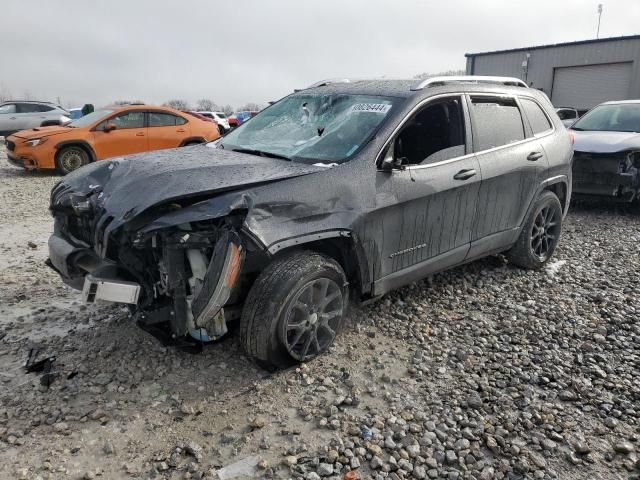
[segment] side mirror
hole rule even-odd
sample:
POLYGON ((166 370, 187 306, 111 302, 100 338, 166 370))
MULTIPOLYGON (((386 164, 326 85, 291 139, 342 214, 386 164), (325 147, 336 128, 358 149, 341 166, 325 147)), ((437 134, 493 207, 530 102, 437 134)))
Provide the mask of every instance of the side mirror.
POLYGON ((108 123, 104 126, 103 131, 106 133, 108 133, 112 131, 117 129, 117 127, 115 124, 111 123, 108 123))
POLYGON ((383 159, 381 166, 381 170, 385 172, 390 172, 393 170, 405 170, 406 166, 404 163, 405 158, 401 157, 397 158, 395 156, 395 141, 388 149, 383 159))

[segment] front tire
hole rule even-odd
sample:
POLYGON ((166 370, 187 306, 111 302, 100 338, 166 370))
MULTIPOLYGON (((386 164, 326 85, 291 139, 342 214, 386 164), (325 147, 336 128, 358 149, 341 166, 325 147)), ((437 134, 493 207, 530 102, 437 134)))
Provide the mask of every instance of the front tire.
POLYGON ((59 172, 65 175, 89 163, 89 157, 86 151, 81 147, 73 145, 61 149, 56 156, 56 166, 59 172))
POLYGON ((544 191, 537 200, 527 219, 516 243, 507 253, 507 257, 510 262, 520 267, 528 269, 538 269, 545 265, 553 255, 560 237, 562 225, 562 207, 557 196, 552 191, 544 191))
POLYGON ((324 255, 312 252, 298 252, 274 261, 257 278, 246 299, 240 324, 240 337, 246 353, 253 361, 268 369, 287 367, 295 363, 308 361, 327 351, 334 341, 343 324, 348 302, 348 289, 345 273, 336 261, 324 255))

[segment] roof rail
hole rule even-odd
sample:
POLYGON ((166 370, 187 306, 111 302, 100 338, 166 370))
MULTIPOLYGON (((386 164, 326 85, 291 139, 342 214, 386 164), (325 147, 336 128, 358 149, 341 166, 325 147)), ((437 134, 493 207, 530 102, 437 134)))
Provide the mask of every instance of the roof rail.
POLYGON ((350 79, 346 78, 335 78, 331 79, 327 79, 319 81, 313 84, 306 88, 313 88, 318 87, 325 86, 336 83, 350 83, 351 81, 350 79))
POLYGON ((424 80, 411 88, 412 91, 418 91, 427 87, 440 86, 450 83, 489 83, 523 87, 528 88, 527 83, 520 79, 513 77, 491 76, 478 76, 473 75, 469 76, 442 76, 432 77, 424 80))

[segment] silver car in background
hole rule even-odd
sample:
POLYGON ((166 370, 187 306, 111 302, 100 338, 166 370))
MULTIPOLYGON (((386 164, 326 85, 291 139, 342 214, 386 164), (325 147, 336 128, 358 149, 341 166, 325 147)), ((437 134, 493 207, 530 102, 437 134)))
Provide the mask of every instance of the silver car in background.
POLYGON ((597 106, 582 117, 569 128, 575 137, 573 164, 573 194, 605 196, 628 202, 640 201, 640 100, 606 102, 597 106))
POLYGON ((0 104, 0 135, 5 137, 18 131, 39 127, 61 125, 65 125, 71 121, 70 114, 67 110, 60 106, 50 102, 30 101, 5 101, 0 104))

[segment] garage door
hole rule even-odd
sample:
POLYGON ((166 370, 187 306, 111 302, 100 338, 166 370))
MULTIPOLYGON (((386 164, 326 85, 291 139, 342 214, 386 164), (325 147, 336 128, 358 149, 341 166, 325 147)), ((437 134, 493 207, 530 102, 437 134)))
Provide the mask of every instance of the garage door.
POLYGON ((568 106, 583 109, 590 108, 602 102, 613 100, 625 100, 629 97, 632 68, 632 62, 627 62, 574 67, 560 67, 554 69, 554 79, 552 93, 552 101, 555 106, 568 106))

